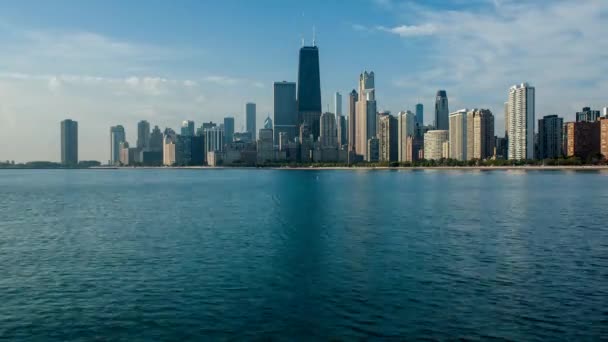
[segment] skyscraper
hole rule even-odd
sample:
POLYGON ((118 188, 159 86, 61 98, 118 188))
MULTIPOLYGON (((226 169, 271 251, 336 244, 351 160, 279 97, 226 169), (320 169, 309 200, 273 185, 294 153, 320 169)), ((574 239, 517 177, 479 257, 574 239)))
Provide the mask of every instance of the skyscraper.
POLYGON ((320 124, 320 140, 322 148, 337 148, 337 137, 336 122, 335 117, 333 113, 326 112, 321 115, 320 124))
POLYGON ((120 165, 120 144, 126 141, 126 137, 124 127, 120 125, 110 127, 110 165, 120 165))
POLYGON ((205 135, 204 141, 205 145, 205 156, 210 152, 221 152, 225 149, 223 148, 224 134, 224 129, 217 126, 213 126, 213 127, 205 129, 204 133, 205 135))
POLYGON ((356 110, 358 99, 358 93, 353 89, 349 94, 349 103, 348 126, 348 147, 349 145, 348 151, 351 152, 355 151, 355 147, 357 142, 356 139, 356 110))
POLYGON ((191 137, 189 136, 194 136, 195 132, 195 126, 194 122, 190 120, 187 120, 182 122, 181 131, 181 135, 191 137))
POLYGON ((604 107, 603 110, 603 115, 604 117, 608 117, 608 107, 604 107))
POLYGON ((173 166, 177 162, 176 155, 176 141, 177 137, 175 132, 171 128, 166 128, 163 134, 163 165, 168 166, 173 166))
POLYGON ((436 95, 435 108, 435 121, 434 125, 436 130, 449 130, 449 114, 448 101, 447 94, 445 90, 439 90, 436 95))
POLYGON ((538 141, 539 145, 538 148, 539 154, 537 157, 538 159, 557 158, 562 155, 563 139, 563 119, 555 115, 547 115, 538 120, 538 134, 539 136, 538 141))
POLYGON ((359 87, 359 97, 357 102, 356 125, 356 136, 355 153, 364 158, 368 159, 368 140, 376 136, 376 117, 377 111, 376 107, 374 83, 374 71, 370 72, 364 71, 364 73, 360 74, 359 87))
POLYGON ((275 82, 273 87, 274 89, 274 138, 275 142, 279 141, 278 137, 282 132, 286 134, 286 138, 290 141, 293 141, 297 134, 298 113, 296 95, 296 83, 283 81, 284 82, 275 82))
POLYGON ((145 150, 149 148, 150 146, 150 134, 151 134, 149 121, 143 120, 138 123, 138 126, 137 148, 141 150, 145 150))
POLYGON ((348 140, 347 139, 347 125, 346 118, 342 115, 340 115, 340 116, 336 118, 336 125, 337 131, 338 145, 341 146, 346 145, 348 140))
POLYGON ((232 142, 233 140, 234 133, 235 129, 235 122, 234 117, 225 117, 224 120, 224 144, 228 144, 232 142))
POLYGON ((419 103, 415 105, 415 122, 418 126, 422 127, 424 124, 424 109, 423 104, 419 103))
POLYGON ((311 131, 314 140, 318 139, 320 131, 321 101, 320 73, 319 60, 319 51, 313 41, 313 46, 304 46, 300 49, 299 56, 298 81, 297 88, 297 99, 299 120, 300 124, 307 123, 311 131))
POLYGON ((250 133, 252 140, 254 140, 255 142, 256 136, 256 104, 254 103, 246 103, 245 108, 246 127, 246 131, 250 133))
POLYGON ((449 114, 449 138, 450 158, 462 161, 468 160, 467 151, 467 112, 466 108, 449 114))
POLYGON ((70 119, 66 119, 60 123, 61 137, 61 152, 60 150, 61 158, 61 164, 68 166, 74 166, 78 164, 78 123, 70 119))
POLYGON ((512 86, 509 91, 508 111, 509 111, 508 119, 509 123, 508 136, 508 158, 511 160, 534 159, 534 142, 535 100, 535 88, 526 83, 512 86))
POLYGON ((416 133, 416 127, 417 123, 415 114, 408 110, 409 111, 400 112, 398 115, 398 159, 400 162, 413 161, 413 139, 416 133))

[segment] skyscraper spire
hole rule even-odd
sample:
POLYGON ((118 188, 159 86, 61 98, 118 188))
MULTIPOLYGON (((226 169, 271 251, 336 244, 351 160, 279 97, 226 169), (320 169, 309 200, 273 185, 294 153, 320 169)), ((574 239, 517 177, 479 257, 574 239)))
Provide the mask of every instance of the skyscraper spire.
POLYGON ((312 46, 315 47, 316 45, 316 29, 314 25, 313 26, 313 31, 312 46))

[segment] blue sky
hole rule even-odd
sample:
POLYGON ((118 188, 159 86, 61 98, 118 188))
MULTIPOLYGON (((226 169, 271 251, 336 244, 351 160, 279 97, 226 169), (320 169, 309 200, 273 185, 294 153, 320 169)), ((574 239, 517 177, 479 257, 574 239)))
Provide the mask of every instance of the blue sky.
POLYGON ((242 125, 244 102, 252 101, 258 103, 258 126, 272 110, 272 81, 296 81, 298 49, 303 38, 310 42, 314 25, 320 50, 323 107, 332 106, 332 94, 338 90, 345 95, 357 85, 358 74, 364 70, 375 70, 379 108, 395 112, 413 108, 418 100, 425 105, 425 121, 431 122, 434 96, 437 89, 447 89, 451 110, 480 107, 491 109, 495 113, 497 132, 503 129, 502 105, 512 84, 528 81, 537 87, 537 116, 556 113, 572 120, 576 110, 586 104, 598 109, 608 106, 608 24, 608 1, 597 0, 563 1, 468 0, 438 1, 359 0, 355 1, 157 1, 38 1, 0 2, 0 125, 8 133, 0 135, 0 159, 31 160, 59 160, 59 121, 68 117, 78 120, 80 127, 80 159, 108 160, 109 126, 119 124, 126 126, 128 140, 135 142, 136 123, 143 118, 157 125, 177 128, 182 120, 219 121, 225 116, 235 116, 238 130, 242 125))

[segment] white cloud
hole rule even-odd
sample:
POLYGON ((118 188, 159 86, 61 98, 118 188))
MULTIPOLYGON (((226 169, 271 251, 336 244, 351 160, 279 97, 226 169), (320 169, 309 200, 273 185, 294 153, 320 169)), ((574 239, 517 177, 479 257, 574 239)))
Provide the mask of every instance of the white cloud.
POLYGON ((376 27, 377 30, 386 32, 398 35, 402 37, 407 37, 422 36, 431 35, 437 32, 437 27, 432 24, 424 24, 422 25, 402 25, 394 27, 389 28, 389 27, 380 26, 376 27))

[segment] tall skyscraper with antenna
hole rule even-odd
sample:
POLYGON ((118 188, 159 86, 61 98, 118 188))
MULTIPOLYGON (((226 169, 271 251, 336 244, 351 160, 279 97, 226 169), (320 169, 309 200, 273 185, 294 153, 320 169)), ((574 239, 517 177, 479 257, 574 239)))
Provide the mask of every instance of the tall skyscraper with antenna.
POLYGON ((315 140, 318 139, 320 131, 320 118, 322 110, 321 103, 320 71, 319 62, 319 52, 313 32, 313 39, 312 46, 302 46, 299 53, 299 61, 297 91, 297 103, 299 124, 306 124, 308 125, 315 140))

